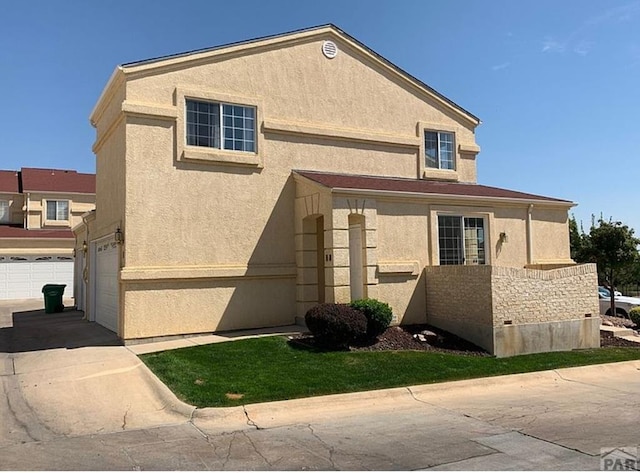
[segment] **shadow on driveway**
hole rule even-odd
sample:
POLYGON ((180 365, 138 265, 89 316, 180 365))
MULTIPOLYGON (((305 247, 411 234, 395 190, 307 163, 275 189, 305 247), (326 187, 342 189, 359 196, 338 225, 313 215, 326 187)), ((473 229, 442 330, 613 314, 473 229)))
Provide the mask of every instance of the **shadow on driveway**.
POLYGON ((0 353, 16 353, 61 348, 70 349, 91 346, 113 346, 122 345, 116 334, 98 324, 83 319, 83 312, 66 308, 63 312, 48 314, 43 310, 17 311, 12 313, 12 327, 0 327, 0 353))

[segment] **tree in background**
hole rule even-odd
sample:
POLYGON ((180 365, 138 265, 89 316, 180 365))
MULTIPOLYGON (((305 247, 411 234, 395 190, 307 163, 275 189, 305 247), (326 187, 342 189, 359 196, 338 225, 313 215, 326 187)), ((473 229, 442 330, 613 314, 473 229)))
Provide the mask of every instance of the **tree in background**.
MULTIPOLYGON (((640 239, 634 237, 634 230, 620 222, 604 221, 601 217, 596 223, 594 217, 589 234, 578 233, 576 224, 575 231, 579 235, 579 240, 573 241, 575 236, 571 237, 571 244, 572 256, 575 250, 575 261, 581 263, 590 262, 597 263, 599 279, 609 287, 611 295, 611 307, 610 311, 611 315, 616 315, 614 290, 615 286, 623 282, 622 278, 628 277, 633 274, 633 267, 640 262, 640 255, 638 249, 640 239)), ((570 236, 572 230, 570 220, 570 236)))

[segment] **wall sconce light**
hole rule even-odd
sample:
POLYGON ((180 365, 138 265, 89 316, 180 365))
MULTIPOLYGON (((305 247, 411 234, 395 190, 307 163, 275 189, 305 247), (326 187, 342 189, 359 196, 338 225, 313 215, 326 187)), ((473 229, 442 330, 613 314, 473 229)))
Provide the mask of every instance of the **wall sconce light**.
POLYGON ((88 249, 88 246, 86 241, 87 240, 83 241, 82 248, 83 253, 86 254, 88 249))
POLYGON ((115 240, 118 244, 122 244, 124 240, 122 230, 118 227, 115 232, 115 240))
POLYGON ((500 243, 508 243, 508 237, 506 233, 507 232, 501 232, 499 235, 499 239, 500 243))

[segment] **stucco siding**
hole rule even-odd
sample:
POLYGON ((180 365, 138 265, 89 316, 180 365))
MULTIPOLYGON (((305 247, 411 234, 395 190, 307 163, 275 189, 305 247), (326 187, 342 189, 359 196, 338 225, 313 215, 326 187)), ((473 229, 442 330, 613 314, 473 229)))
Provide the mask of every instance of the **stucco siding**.
POLYGON ((159 281, 128 283, 123 284, 125 318, 120 337, 126 339, 132 339, 195 333, 201 333, 294 324, 294 315, 292 308, 295 304, 295 285, 288 280, 267 279, 250 279, 159 281))

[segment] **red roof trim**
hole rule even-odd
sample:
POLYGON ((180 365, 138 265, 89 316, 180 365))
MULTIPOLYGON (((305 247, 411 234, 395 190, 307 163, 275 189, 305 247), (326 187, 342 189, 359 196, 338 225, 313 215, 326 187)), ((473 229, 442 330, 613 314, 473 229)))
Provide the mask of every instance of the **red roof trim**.
POLYGON ((18 172, 16 171, 0 170, 0 192, 7 193, 19 193, 19 181, 18 172))
POLYGON ((293 172, 329 188, 394 192, 441 195, 473 197, 492 199, 514 199, 534 201, 543 201, 552 203, 573 204, 573 202, 565 200, 531 194, 499 188, 468 183, 447 182, 430 180, 383 177, 327 173, 300 170, 293 172))
POLYGON ((65 192, 74 193, 95 194, 96 190, 96 178, 95 174, 89 174, 79 173, 73 170, 53 169, 31 168, 21 168, 22 188, 22 192, 65 192))

